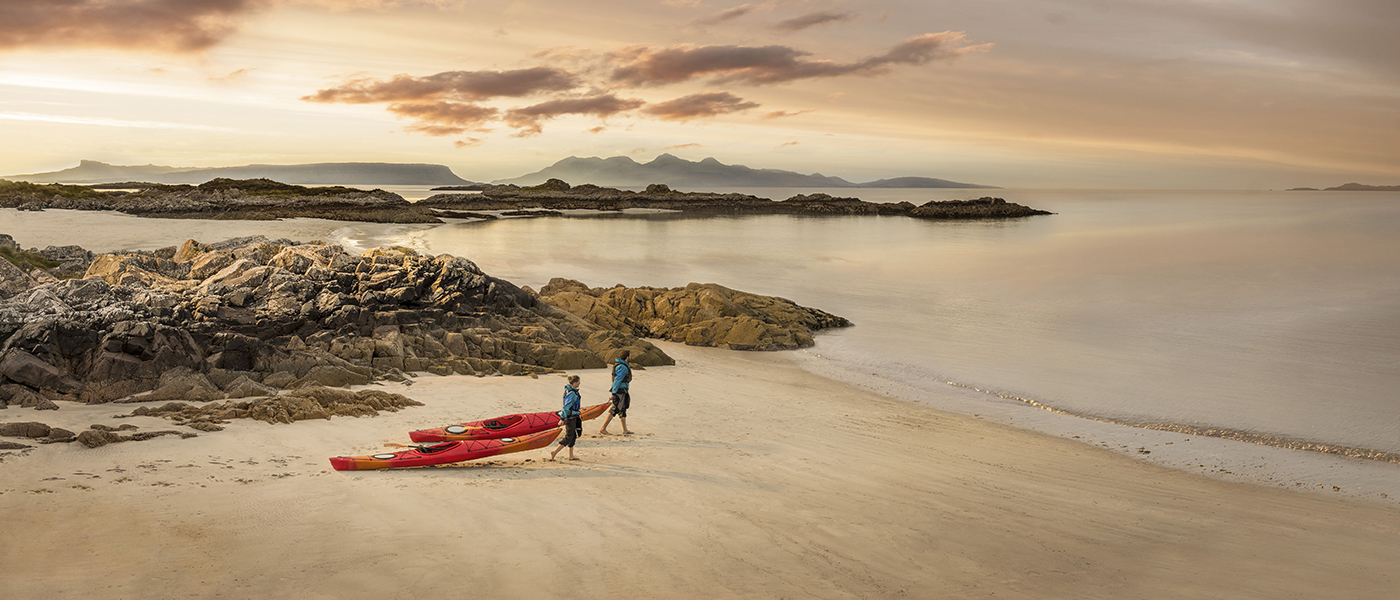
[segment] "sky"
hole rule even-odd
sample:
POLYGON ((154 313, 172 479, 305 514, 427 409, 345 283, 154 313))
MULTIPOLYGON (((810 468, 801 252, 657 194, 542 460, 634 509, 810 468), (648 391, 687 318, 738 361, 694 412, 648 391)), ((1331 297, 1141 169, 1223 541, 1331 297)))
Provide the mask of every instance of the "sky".
POLYGON ((662 154, 865 180, 918 175, 1021 188, 1267 189, 1346 183, 1400 184, 1400 2, 1393 0, 796 0, 751 1, 403 0, 0 0, 0 174, 34 173, 72 167, 80 160, 189 167, 355 161, 443 163, 468 180, 489 181, 536 171, 566 156, 629 156, 644 162, 662 154))

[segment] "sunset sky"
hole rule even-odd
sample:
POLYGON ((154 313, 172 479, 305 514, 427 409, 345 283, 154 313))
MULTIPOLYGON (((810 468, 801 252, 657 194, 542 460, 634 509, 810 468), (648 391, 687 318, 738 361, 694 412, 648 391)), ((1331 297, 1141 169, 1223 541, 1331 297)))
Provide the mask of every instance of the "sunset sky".
POLYGON ((710 0, 605 1, 328 0, 3 0, 0 14, 0 174, 59 170, 87 158, 111 163, 192 166, 350 161, 443 163, 468 180, 493 180, 535 171, 565 156, 630 156, 644 162, 661 153, 864 180, 915 174, 1010 187, 1111 188, 1277 188, 1362 182, 1400 185, 1400 3, 1394 0, 788 0, 737 2, 710 0))

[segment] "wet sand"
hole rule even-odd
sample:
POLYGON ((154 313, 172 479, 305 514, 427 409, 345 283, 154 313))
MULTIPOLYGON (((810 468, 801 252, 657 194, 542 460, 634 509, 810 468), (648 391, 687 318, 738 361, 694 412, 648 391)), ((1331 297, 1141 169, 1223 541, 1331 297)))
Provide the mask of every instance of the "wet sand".
MULTIPOLYGON (((333 472, 327 457, 380 451, 384 442, 408 443, 406 431, 506 413, 555 409, 564 379, 421 377, 412 386, 384 385, 428 405, 367 418, 276 425, 238 420, 224 430, 189 439, 168 437, 91 449, 66 443, 8 455, 0 465, 0 595, 7 598, 71 597, 384 598, 462 597, 1035 598, 1393 598, 1400 581, 1400 510, 1391 505, 1220 481, 1141 462, 1087 445, 884 398, 806 373, 784 353, 743 353, 661 344, 679 364, 637 372, 630 436, 597 436, 598 421, 587 422, 576 462, 545 462, 546 449, 461 465, 393 471, 333 472)), ((141 430, 184 429, 154 418, 111 419, 135 407, 65 405, 58 411, 5 410, 0 421, 36 420, 78 431, 93 423, 139 425, 141 430)), ((603 401, 607 374, 582 371, 584 404, 603 401)))

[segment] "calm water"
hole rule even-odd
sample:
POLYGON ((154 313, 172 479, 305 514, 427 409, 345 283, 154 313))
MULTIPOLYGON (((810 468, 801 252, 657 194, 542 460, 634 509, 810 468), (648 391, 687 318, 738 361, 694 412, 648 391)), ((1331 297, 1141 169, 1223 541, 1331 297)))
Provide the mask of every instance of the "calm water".
MULTIPOLYGON (((704 219, 653 217, 518 220, 450 225, 409 234, 424 249, 467 256, 495 275, 535 288, 560 275, 597 285, 677 286, 698 280, 783 297, 848 317, 858 326, 819 338, 825 356, 907 383, 953 381, 1038 401, 1081 414, 1131 421, 1224 427, 1319 442, 1400 452, 1400 234, 1400 193, 1107 192, 998 190, 990 192, 1058 215, 1004 222, 944 223, 893 217, 810 217, 776 216, 704 219)), ((884 202, 968 196, 962 190, 826 190, 884 202)), ((738 190, 774 198, 796 190, 738 190)))

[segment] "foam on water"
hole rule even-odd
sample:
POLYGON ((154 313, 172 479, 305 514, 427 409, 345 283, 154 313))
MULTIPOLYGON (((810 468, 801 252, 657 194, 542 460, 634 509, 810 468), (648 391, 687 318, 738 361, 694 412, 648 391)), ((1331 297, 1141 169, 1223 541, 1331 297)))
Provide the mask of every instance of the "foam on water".
POLYGON ((1390 503, 1400 503, 1400 457, 1390 453, 1305 442, 1266 434, 1178 424, 1130 422, 1060 410, 1031 398, 1018 397, 950 380, 936 369, 902 362, 854 348, 848 330, 820 333, 814 348, 795 353, 796 363, 809 372, 887 397, 928 405, 940 409, 1067 438, 1147 462, 1216 478, 1299 491, 1349 496, 1390 503))

